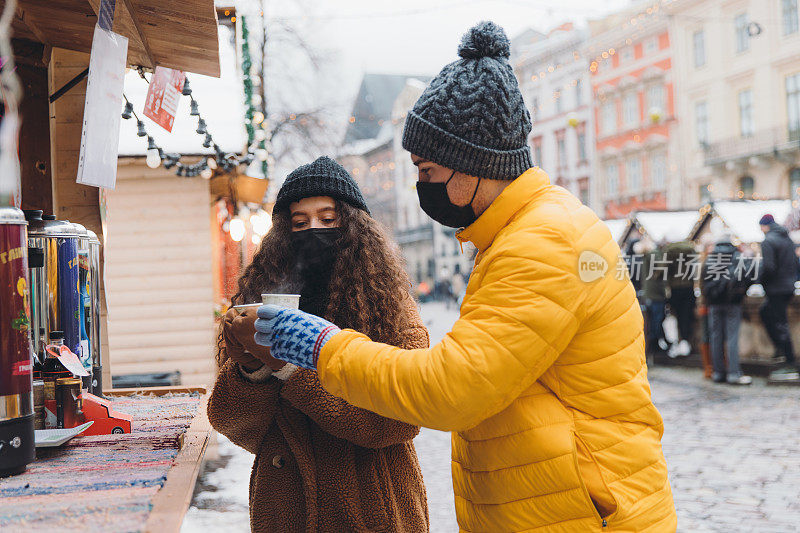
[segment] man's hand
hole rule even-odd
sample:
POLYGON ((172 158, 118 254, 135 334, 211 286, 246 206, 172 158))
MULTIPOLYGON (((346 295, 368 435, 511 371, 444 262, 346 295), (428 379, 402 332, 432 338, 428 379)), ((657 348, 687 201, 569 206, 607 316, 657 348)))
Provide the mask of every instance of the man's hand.
POLYGON ((286 309, 273 305, 265 305, 258 308, 258 319, 255 323, 256 334, 255 339, 258 344, 271 347, 272 356, 304 368, 315 369, 319 353, 326 342, 341 330, 337 326, 321 318, 296 309, 286 309))

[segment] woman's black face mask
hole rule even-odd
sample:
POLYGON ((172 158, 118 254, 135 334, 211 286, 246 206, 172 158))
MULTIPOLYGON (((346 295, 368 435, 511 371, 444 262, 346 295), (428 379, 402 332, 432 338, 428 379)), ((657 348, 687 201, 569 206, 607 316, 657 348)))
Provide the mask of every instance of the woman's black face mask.
POLYGON ((313 228, 291 233, 291 244, 293 248, 300 273, 305 277, 312 276, 329 275, 332 271, 337 255, 338 248, 337 243, 342 233, 341 228, 313 228))

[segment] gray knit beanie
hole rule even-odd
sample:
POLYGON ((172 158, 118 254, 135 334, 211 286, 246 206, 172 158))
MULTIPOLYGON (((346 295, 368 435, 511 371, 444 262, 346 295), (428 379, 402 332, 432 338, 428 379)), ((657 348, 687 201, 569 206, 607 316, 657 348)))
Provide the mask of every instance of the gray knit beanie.
POLYGON ((328 196, 344 202, 370 213, 359 187, 349 173, 338 163, 324 155, 313 162, 299 167, 288 175, 278 193, 273 210, 273 214, 288 209, 290 204, 305 198, 319 196, 328 196))
POLYGON ((527 139, 532 127, 529 113, 524 104, 517 80, 508 61, 510 54, 510 43, 502 28, 491 22, 481 22, 464 35, 458 50, 460 59, 444 67, 425 90, 407 116, 402 141, 403 147, 413 154, 462 173, 488 179, 513 180, 533 166, 527 139))

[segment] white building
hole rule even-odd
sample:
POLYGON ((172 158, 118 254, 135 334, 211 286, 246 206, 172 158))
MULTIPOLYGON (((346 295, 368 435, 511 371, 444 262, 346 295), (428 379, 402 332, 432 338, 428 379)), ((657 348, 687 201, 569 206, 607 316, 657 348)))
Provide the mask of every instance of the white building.
POLYGON ((744 198, 797 198, 800 187, 800 25, 797 0, 675 0, 665 3, 671 22, 671 34, 674 39, 677 77, 680 88, 677 95, 679 114, 683 118, 680 155, 681 172, 685 173, 687 186, 695 202, 713 199, 744 198))
POLYGON ((436 281, 449 280, 455 272, 466 275, 470 272, 475 249, 466 245, 462 249, 455 237, 455 230, 444 227, 431 219, 421 210, 416 190, 417 169, 411 162, 410 155, 402 146, 402 136, 406 115, 427 86, 425 82, 410 77, 395 101, 392 112, 393 138, 392 143, 394 158, 394 190, 395 205, 394 210, 396 214, 394 237, 400 246, 407 265, 407 271, 416 285, 424 281, 432 288, 436 281))
POLYGON ((575 29, 571 23, 552 30, 547 36, 529 31, 514 39, 512 46, 512 63, 533 122, 533 128, 529 137, 535 165, 540 166, 548 173, 553 183, 565 187, 589 206, 598 207, 596 200, 590 195, 593 188, 591 183, 594 146, 591 79, 587 60, 579 53, 587 37, 587 30, 575 29))

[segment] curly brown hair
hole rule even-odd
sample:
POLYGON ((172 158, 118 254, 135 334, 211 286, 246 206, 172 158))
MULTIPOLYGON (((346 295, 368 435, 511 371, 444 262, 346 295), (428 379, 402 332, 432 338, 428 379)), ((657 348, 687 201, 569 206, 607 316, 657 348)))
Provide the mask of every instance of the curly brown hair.
MULTIPOLYGON (((382 226, 365 212, 338 200, 336 203, 342 234, 337 243, 338 254, 334 264, 329 289, 329 301, 324 318, 343 328, 353 329, 365 334, 377 342, 392 343, 397 339, 408 312, 407 302, 410 297, 411 282, 404 268, 404 263, 397 246, 391 242, 382 226)), ((263 239, 251 262, 238 279, 238 291, 232 298, 232 304, 241 304, 259 301, 263 292, 277 292, 296 291, 299 283, 295 269, 295 258, 290 243, 291 219, 288 210, 273 214, 273 226, 263 239)), ((221 333, 218 338, 217 363, 222 366, 226 358, 221 333)))

